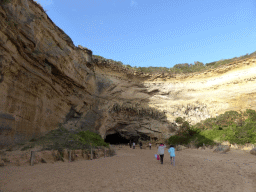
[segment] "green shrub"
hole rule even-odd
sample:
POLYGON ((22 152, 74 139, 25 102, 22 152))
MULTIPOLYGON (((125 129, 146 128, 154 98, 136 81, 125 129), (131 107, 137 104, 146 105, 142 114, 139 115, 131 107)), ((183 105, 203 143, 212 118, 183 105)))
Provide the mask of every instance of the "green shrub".
POLYGON ((251 109, 246 109, 245 114, 243 115, 249 116, 247 117, 253 121, 256 121, 256 111, 251 109))
POLYGON ((230 59, 223 59, 209 63, 206 63, 205 66, 202 62, 196 61, 195 60, 194 64, 183 63, 174 65, 173 68, 159 67, 151 67, 153 66, 147 67, 132 67, 129 65, 125 65, 120 61, 115 61, 111 59, 107 59, 103 57, 98 55, 94 55, 92 56, 93 60, 97 59, 97 60, 116 65, 117 67, 122 68, 128 69, 131 72, 135 72, 135 71, 143 73, 148 73, 152 74, 157 73, 161 73, 176 74, 187 73, 202 72, 208 70, 212 68, 216 68, 221 66, 244 60, 246 58, 255 58, 256 54, 256 52, 252 52, 254 53, 244 55, 239 57, 235 57, 230 59))
POLYGON ((237 143, 235 144, 256 143, 256 111, 248 109, 243 113, 239 113, 235 111, 228 111, 220 115, 215 118, 209 118, 191 127, 187 121, 183 122, 181 128, 176 135, 170 137, 168 142, 176 145, 181 144, 187 144, 193 140, 197 147, 203 145, 203 143, 207 145, 212 145, 216 142, 228 141, 232 144, 237 143))
MULTIPOLYGON (((33 145, 36 145, 43 146, 43 149, 52 150, 60 150, 65 148, 68 149, 74 149, 72 150, 81 149, 88 149, 92 146, 91 145, 95 147, 104 146, 108 147, 108 144, 104 142, 100 135, 97 134, 89 131, 84 131, 78 132, 74 131, 70 131, 64 128, 60 125, 58 129, 53 130, 49 132, 45 135, 35 140, 33 138, 31 141, 33 145)), ((30 148, 32 148, 28 146, 25 146, 23 150, 26 150, 30 148)))
POLYGON ((248 119, 243 127, 237 127, 237 129, 235 131, 234 137, 232 139, 233 142, 239 144, 251 143, 255 143, 256 141, 256 131, 255 126, 256 128, 256 122, 253 121, 249 119, 249 121, 248 119))
POLYGON ((201 130, 205 130, 207 128, 202 124, 204 123, 197 123, 197 124, 192 127, 194 127, 201 130))
POLYGON ((206 129, 212 129, 213 128, 213 124, 214 126, 216 122, 216 118, 207 118, 207 119, 203 121, 203 124, 206 129))
POLYGON ((214 145, 215 143, 213 140, 208 138, 203 135, 199 134, 198 134, 192 139, 191 140, 195 141, 195 145, 196 147, 200 147, 204 145, 214 145))
POLYGON ((109 147, 109 144, 104 142, 104 141, 101 137, 101 136, 95 133, 88 131, 82 131, 78 133, 73 136, 74 138, 75 139, 82 142, 84 144, 86 144, 91 145, 96 147, 99 146, 104 146, 109 147))
POLYGON ((181 117, 177 117, 175 121, 176 123, 181 124, 184 122, 183 118, 181 117))
POLYGON ((180 130, 178 131, 183 135, 189 135, 190 127, 189 123, 186 121, 184 121, 181 126, 180 130))
POLYGON ((210 63, 209 63, 204 64, 208 67, 214 66, 216 63, 217 62, 212 62, 210 63))
POLYGON ((171 136, 168 140, 169 145, 170 144, 177 145, 187 145, 189 142, 189 138, 187 137, 177 135, 173 135, 175 136, 171 136))

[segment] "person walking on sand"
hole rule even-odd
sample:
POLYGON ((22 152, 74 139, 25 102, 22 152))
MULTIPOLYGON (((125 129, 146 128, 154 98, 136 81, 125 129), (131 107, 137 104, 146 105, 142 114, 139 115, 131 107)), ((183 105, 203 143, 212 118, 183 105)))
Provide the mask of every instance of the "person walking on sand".
POLYGON ((169 147, 168 151, 170 154, 171 165, 172 163, 174 167, 175 165, 175 150, 174 145, 170 145, 170 149, 169 147))
POLYGON ((158 148, 158 153, 160 156, 160 160, 161 164, 163 164, 164 152, 165 147, 166 149, 166 144, 165 146, 162 142, 158 148))
POLYGON ((142 142, 140 141, 139 145, 140 143, 140 149, 142 149, 142 142))
POLYGON ((132 144, 131 139, 129 143, 130 147, 131 148, 132 148, 132 144))
POLYGON ((135 149, 135 142, 133 142, 133 149, 135 149))
POLYGON ((151 151, 151 143, 149 143, 149 147, 151 151))

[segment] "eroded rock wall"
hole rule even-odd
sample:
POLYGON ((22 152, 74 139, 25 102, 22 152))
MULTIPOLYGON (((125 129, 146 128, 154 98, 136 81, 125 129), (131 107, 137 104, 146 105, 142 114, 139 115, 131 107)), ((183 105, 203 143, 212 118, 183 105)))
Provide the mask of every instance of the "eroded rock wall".
POLYGON ((65 122, 67 115, 72 107, 78 110, 85 110, 94 104, 95 100, 96 89, 95 74, 89 62, 92 55, 91 51, 83 48, 75 47, 71 39, 49 19, 45 12, 37 4, 30 0, 14 0, 9 3, 1 4, 0 9, 0 60, 1 68, 0 99, 1 127, 0 144, 8 144, 22 141, 48 131, 57 127, 59 123, 65 122), (7 123, 6 116, 9 119, 7 123))
POLYGON ((229 110, 242 111, 248 108, 256 110, 256 80, 256 58, 252 58, 239 61, 238 62, 202 73, 183 75, 177 75, 172 78, 167 77, 157 78, 152 78, 144 82, 149 91, 154 91, 155 95, 150 98, 150 105, 154 106, 159 109, 166 110, 168 120, 172 121, 179 116, 184 117, 185 119, 193 124, 210 117, 214 117, 217 115, 229 110))
POLYGON ((178 129, 175 119, 178 117, 182 117, 193 125, 207 118, 214 117, 229 110, 242 111, 249 108, 256 110, 256 88, 255 84, 256 76, 256 58, 251 58, 238 61, 229 65, 223 66, 216 69, 211 69, 205 72, 188 74, 178 74, 174 75, 166 74, 149 74, 135 73, 131 74, 125 70, 115 69, 114 66, 103 64, 95 64, 97 74, 101 74, 115 82, 115 87, 106 93, 116 96, 117 100, 112 98, 110 102, 122 102, 123 108, 127 108, 127 105, 131 105, 131 111, 125 112, 121 110, 120 114, 109 116, 100 128, 103 133, 112 131, 115 126, 120 130, 132 130, 131 127, 136 128, 138 132, 142 131, 149 135, 166 138, 175 133, 178 129), (161 114, 154 119, 154 115, 147 116, 147 111, 140 120, 139 112, 132 113, 132 108, 142 111, 141 108, 148 109, 150 113, 158 113, 161 114))
POLYGON ((13 0, 10 3, 1 4, 0 9, 0 145, 7 145, 21 142, 46 133, 58 127, 60 122, 67 129, 82 130, 91 130, 99 132, 104 139, 106 135, 118 132, 126 138, 136 137, 167 138, 176 132, 178 128, 174 122, 175 118, 181 116, 193 124, 211 116, 215 116, 228 110, 243 110, 247 108, 255 109, 255 59, 249 59, 216 69, 201 73, 177 75, 161 74, 144 74, 130 71, 125 68, 92 58, 92 51, 80 46, 76 47, 68 36, 54 24, 40 6, 31 0, 13 0))

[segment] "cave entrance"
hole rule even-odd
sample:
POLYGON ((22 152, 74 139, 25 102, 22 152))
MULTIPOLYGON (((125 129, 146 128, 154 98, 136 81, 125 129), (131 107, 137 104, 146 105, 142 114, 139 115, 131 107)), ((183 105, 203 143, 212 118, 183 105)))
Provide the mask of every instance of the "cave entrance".
POLYGON ((140 139, 143 141, 150 141, 150 136, 149 136, 145 134, 140 134, 140 139))
POLYGON ((113 134, 107 135, 105 139, 105 142, 108 143, 116 145, 117 144, 125 144, 127 145, 130 141, 131 140, 127 139, 124 137, 119 133, 115 133, 113 134))

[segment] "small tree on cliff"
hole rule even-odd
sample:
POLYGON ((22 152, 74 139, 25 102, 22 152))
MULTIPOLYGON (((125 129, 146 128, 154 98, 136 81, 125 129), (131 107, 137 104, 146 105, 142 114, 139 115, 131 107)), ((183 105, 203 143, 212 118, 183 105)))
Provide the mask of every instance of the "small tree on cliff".
POLYGON ((184 121, 181 126, 179 132, 178 130, 178 135, 183 136, 187 136, 189 133, 190 126, 188 122, 186 121, 184 121))
POLYGON ((181 124, 184 122, 183 118, 181 117, 177 117, 175 121, 176 123, 181 124))

